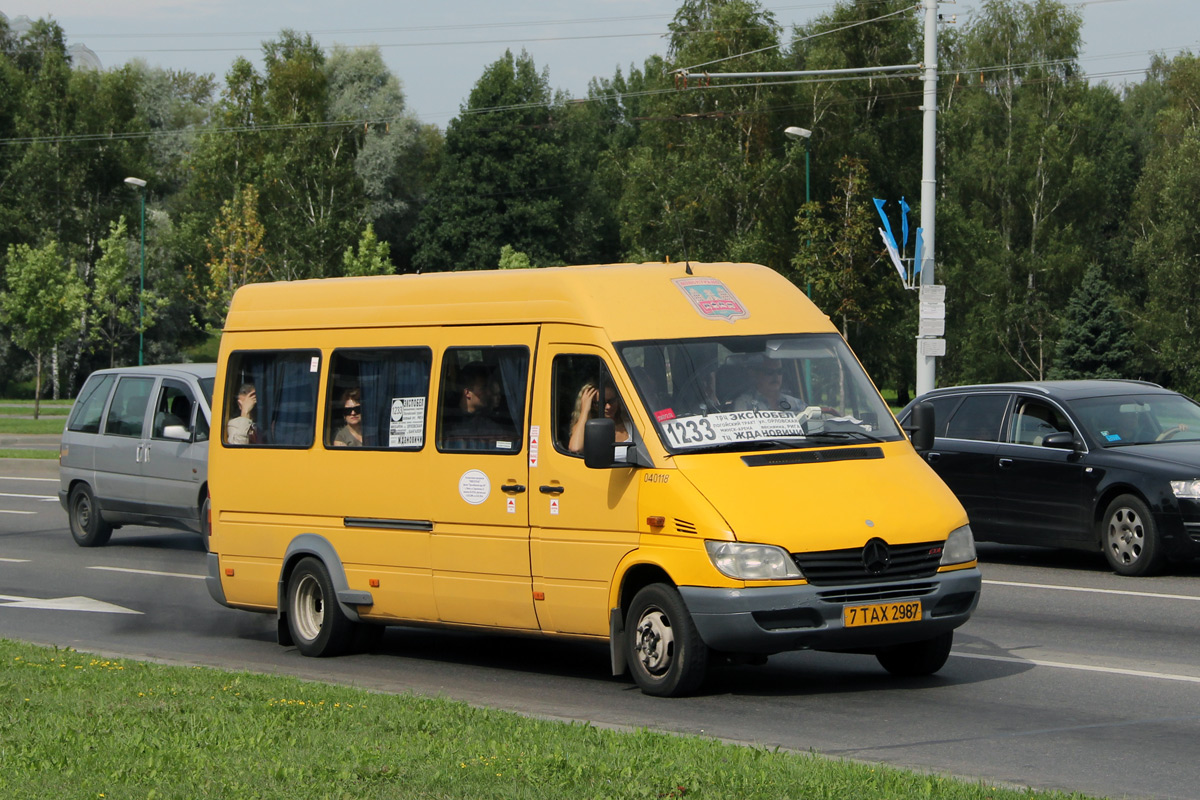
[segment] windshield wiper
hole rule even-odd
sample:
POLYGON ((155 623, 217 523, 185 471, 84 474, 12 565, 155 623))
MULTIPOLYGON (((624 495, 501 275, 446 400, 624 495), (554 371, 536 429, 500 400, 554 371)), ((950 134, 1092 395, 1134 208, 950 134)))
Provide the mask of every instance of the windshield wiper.
POLYGON ((750 449, 797 449, 802 448, 807 437, 798 435, 793 438, 780 438, 741 440, 724 442, 689 448, 680 448, 675 455, 682 455, 694 453, 706 453, 745 450, 750 449))
POLYGON ((837 441, 844 441, 858 439, 879 443, 885 442, 884 439, 862 431, 821 431, 807 434, 806 438, 812 440, 837 441))

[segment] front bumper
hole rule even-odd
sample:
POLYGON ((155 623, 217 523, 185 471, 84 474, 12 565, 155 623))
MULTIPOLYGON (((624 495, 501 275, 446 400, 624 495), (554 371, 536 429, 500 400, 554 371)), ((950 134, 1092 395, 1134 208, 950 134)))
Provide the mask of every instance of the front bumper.
POLYGON ((729 589, 683 586, 678 588, 703 641, 716 651, 744 654, 770 654, 794 650, 862 651, 928 639, 965 624, 978 603, 982 577, 977 567, 937 574, 930 578, 890 584, 827 586, 802 585, 729 589), (843 623, 842 610, 850 605, 921 600, 923 617, 918 621, 847 628, 843 623))

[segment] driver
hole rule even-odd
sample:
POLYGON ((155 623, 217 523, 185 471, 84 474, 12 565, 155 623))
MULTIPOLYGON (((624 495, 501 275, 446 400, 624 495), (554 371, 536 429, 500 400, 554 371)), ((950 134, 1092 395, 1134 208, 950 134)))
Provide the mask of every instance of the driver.
POLYGON ((775 410, 799 413, 805 409, 803 403, 797 398, 782 392, 783 378, 783 366, 778 360, 764 359, 751 366, 750 370, 754 385, 754 390, 745 392, 734 400, 733 407, 734 411, 759 410, 775 410))

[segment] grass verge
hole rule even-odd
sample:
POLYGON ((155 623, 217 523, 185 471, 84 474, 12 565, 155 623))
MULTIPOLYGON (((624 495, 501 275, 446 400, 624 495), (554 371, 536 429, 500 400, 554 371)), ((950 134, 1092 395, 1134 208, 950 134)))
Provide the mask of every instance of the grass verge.
POLYGON ((61 434, 65 425, 63 417, 41 418, 37 420, 22 418, 0 417, 0 433, 11 434, 61 434))
POLYGON ((544 721, 441 699, 384 694, 284 677, 142 663, 0 640, 0 764, 0 790, 4 797, 173 798, 551 798, 669 798, 749 800, 753 798, 856 798, 990 800, 1084 797, 1053 792, 1019 791, 887 768, 646 731, 621 732, 580 724, 544 721))
POLYGON ((57 459, 59 455, 59 451, 53 450, 19 449, 15 448, 0 448, 0 459, 7 458, 32 459, 57 459))

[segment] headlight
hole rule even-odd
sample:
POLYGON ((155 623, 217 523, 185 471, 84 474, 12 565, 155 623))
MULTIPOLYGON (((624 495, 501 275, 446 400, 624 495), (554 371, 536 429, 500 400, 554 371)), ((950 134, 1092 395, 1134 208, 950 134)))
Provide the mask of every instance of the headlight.
POLYGON ((799 579, 803 577, 787 551, 781 548, 768 545, 715 541, 707 540, 705 544, 709 556, 716 569, 728 577, 743 580, 799 579))
POLYGON ((977 557, 972 532, 968 524, 951 532, 946 540, 940 562, 941 566, 954 565, 976 560, 977 557))
POLYGON ((1200 499, 1200 479, 1194 479, 1182 481, 1171 481, 1170 484, 1172 491, 1177 498, 1186 499, 1200 499))

